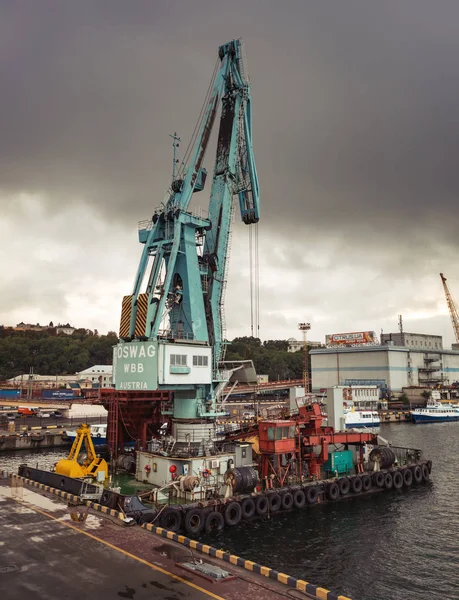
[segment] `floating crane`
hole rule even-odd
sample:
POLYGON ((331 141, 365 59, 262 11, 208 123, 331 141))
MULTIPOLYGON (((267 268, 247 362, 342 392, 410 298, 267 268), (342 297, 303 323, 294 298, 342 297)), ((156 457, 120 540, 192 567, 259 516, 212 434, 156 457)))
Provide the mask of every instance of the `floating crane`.
MULTIPOLYGON (((234 40, 219 47, 217 62, 195 135, 180 167, 176 170, 175 145, 178 139, 174 133, 174 166, 172 183, 162 203, 155 209, 151 220, 139 222, 139 240, 143 248, 131 295, 123 297, 119 343, 114 349, 114 372, 115 390, 139 398, 147 392, 169 391, 172 402, 161 409, 161 416, 171 416, 173 439, 189 447, 215 438, 215 418, 225 413, 218 406, 218 400, 230 376, 221 363, 224 356, 224 332, 223 302, 230 246, 230 238, 234 204, 239 203, 241 219, 247 226, 259 222, 259 187, 252 146, 251 101, 250 84, 244 67, 242 40, 234 40), (202 164, 220 103, 221 113, 209 206, 206 212, 189 206, 194 194, 204 189, 207 173, 202 164)), ((132 422, 134 411, 124 410, 123 425, 132 422)))
POLYGON ((440 273, 440 275, 444 289, 445 294, 448 307, 454 331, 456 341, 459 345, 459 315, 454 301, 448 287, 446 282, 447 280, 443 273, 440 273))

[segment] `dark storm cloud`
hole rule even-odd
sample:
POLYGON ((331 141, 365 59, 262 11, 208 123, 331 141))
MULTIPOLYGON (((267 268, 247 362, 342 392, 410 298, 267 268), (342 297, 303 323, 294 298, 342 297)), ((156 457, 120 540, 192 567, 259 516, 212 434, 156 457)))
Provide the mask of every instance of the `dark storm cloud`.
MULTIPOLYGON (((137 220, 149 216, 169 185, 172 153, 168 134, 177 129, 186 146, 198 115, 214 65, 218 45, 240 35, 245 40, 253 94, 254 146, 262 194, 260 234, 264 247, 265 270, 281 275, 284 269, 298 287, 296 299, 312 312, 314 305, 338 313, 357 305, 361 315, 372 314, 383 320, 399 310, 400 302, 375 291, 370 307, 356 301, 351 292, 360 273, 377 285, 405 284, 438 276, 438 269, 457 269, 456 252, 458 219, 459 89, 455 68, 459 51, 459 2, 416 0, 401 2, 271 0, 235 1, 226 4, 209 1, 94 1, 20 0, 0 6, 0 201, 3 213, 15 215, 19 227, 21 212, 15 197, 21 193, 38 194, 45 211, 50 215, 81 204, 81 219, 68 224, 67 235, 77 236, 86 219, 106 220, 133 232, 137 220), (338 295, 326 275, 342 278, 338 295)), ((286 317, 274 310, 285 287, 266 289, 266 317, 284 327, 286 317)), ((419 305, 436 303, 431 297, 412 299, 413 311, 419 305)), ((205 166, 213 168, 210 150, 205 166)), ((242 230, 236 228, 236 241, 242 230)))
POLYGON ((212 2, 56 2, 49 1, 11 3, 2 9, 2 133, 0 145, 1 182, 4 190, 41 191, 48 202, 60 203, 79 199, 99 205, 115 217, 137 206, 140 212, 159 203, 168 184, 171 160, 167 134, 177 127, 186 140, 194 124, 212 69, 217 44, 241 33, 246 40, 254 98, 254 141, 262 188, 265 223, 278 223, 287 228, 300 217, 306 225, 334 227, 363 223, 370 231, 404 227, 406 219, 421 226, 449 218, 444 232, 452 233, 457 212, 459 133, 457 103, 459 88, 455 71, 459 42, 459 4, 410 1, 405 3, 331 2, 235 2, 221 7, 212 2))

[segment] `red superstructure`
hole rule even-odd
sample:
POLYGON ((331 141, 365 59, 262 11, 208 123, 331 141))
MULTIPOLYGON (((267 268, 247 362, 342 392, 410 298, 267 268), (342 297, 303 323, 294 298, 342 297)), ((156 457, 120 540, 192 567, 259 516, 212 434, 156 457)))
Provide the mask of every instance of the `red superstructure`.
POLYGON ((273 480, 277 478, 277 485, 283 486, 288 478, 301 480, 306 477, 312 479, 321 479, 321 467, 329 459, 329 446, 342 445, 346 447, 350 445, 358 448, 357 457, 357 471, 363 470, 363 449, 366 443, 377 444, 377 437, 375 433, 361 432, 335 432, 332 427, 321 427, 324 417, 321 412, 321 406, 317 403, 312 402, 298 407, 298 414, 287 419, 263 420, 258 423, 259 447, 261 456, 260 469, 261 478, 265 481, 267 487, 273 487, 273 480))
POLYGON ((115 460, 123 450, 126 443, 136 442, 136 447, 145 449, 147 441, 157 434, 159 428, 166 419, 162 414, 171 398, 171 393, 167 391, 145 391, 141 392, 125 391, 118 391, 111 389, 100 389, 100 400, 108 411, 107 443, 111 458, 115 460))

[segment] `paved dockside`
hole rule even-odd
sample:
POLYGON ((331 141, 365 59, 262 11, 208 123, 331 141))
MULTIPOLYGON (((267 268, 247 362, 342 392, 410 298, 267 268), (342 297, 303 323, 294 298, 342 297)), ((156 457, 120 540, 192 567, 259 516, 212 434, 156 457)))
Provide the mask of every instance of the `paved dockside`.
POLYGON ((16 476, 0 480, 0 531, 5 534, 0 539, 7 550, 8 561, 0 560, 0 597, 21 599, 33 591, 34 597, 47 599, 62 598, 62 590, 56 591, 67 561, 71 566, 70 578, 79 578, 80 586, 75 596, 65 593, 65 597, 92 598, 108 597, 116 591, 115 597, 137 598, 224 598, 229 600, 243 598, 291 598, 291 592, 300 594, 306 598, 318 598, 322 600, 348 600, 347 598, 253 562, 160 528, 150 525, 125 528, 123 524, 123 515, 87 500, 87 506, 71 507, 79 500, 77 496, 16 476), (200 557, 204 561, 230 571, 234 579, 217 584, 183 569, 178 563, 200 557), (89 587, 83 583, 87 569, 101 571, 98 583, 89 587), (14 583, 15 595, 3 594, 2 584, 10 580, 14 583), (19 574, 32 571, 33 577, 21 578, 19 574), (79 522, 78 514, 85 514, 83 522, 79 522), (37 564, 30 564, 30 559, 37 560, 37 564), (122 575, 127 568, 130 572, 122 575))

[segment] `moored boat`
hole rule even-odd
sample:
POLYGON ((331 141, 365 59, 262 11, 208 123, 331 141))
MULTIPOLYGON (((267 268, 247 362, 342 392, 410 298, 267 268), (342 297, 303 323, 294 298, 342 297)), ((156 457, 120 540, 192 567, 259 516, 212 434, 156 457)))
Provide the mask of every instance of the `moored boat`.
POLYGON ((455 407, 450 404, 442 403, 433 401, 427 404, 425 408, 420 408, 416 409, 411 412, 413 423, 425 423, 459 421, 459 408, 455 407))
MULTIPOLYGON (((101 424, 94 424, 90 425, 91 436, 94 446, 99 446, 106 445, 107 441, 107 426, 106 422, 101 424)), ((68 430, 64 433, 70 438, 73 443, 77 435, 77 431, 68 430)))
POLYGON ((350 410, 345 412, 345 425, 346 429, 362 428, 367 427, 375 428, 380 426, 380 420, 379 413, 375 411, 369 410, 350 410))

